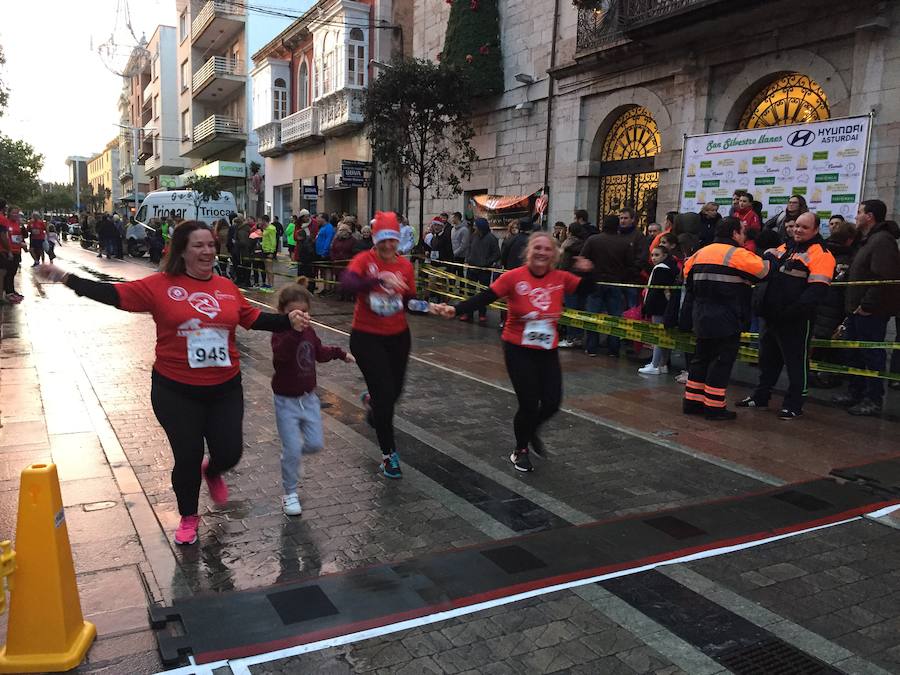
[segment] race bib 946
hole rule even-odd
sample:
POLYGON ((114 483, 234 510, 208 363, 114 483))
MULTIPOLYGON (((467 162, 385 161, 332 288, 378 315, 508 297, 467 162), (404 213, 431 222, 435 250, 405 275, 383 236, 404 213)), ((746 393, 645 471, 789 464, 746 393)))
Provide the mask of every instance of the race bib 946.
POLYGON ((526 322, 523 332, 521 345, 526 346, 530 346, 542 348, 548 350, 553 348, 556 336, 556 329, 551 320, 532 320, 526 322))

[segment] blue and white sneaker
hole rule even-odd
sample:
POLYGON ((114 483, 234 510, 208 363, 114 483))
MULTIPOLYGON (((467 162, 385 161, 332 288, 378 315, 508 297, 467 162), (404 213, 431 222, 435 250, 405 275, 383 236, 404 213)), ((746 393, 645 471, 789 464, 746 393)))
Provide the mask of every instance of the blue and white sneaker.
POLYGON ((384 456, 382 466, 382 470, 385 477, 393 479, 398 479, 402 478, 402 472, 400 467, 399 454, 394 450, 390 455, 384 456))

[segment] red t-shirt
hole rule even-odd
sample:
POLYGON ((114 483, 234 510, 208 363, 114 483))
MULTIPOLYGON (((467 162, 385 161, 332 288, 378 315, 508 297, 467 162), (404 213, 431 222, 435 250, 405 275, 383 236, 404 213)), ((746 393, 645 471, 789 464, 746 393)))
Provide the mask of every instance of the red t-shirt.
POLYGON ((399 255, 393 263, 386 263, 380 258, 374 248, 355 255, 348 265, 347 271, 366 279, 376 279, 387 273, 393 273, 404 278, 410 290, 404 295, 389 291, 379 284, 367 292, 357 293, 352 328, 361 331, 381 335, 395 335, 401 333, 407 329, 405 306, 406 299, 415 296, 415 276, 413 267, 409 260, 399 255))
POLYGON ((0 214, 0 233, 6 233, 6 241, 0 240, 0 250, 5 253, 11 252, 10 243, 10 220, 9 222, 4 214, 0 214))
POLYGON ((238 324, 247 329, 254 323, 260 314, 260 310, 253 308, 231 281, 217 274, 207 281, 196 280, 186 275, 170 276, 163 273, 157 273, 140 280, 116 284, 122 310, 134 312, 149 312, 155 320, 157 332, 154 368, 163 376, 184 384, 210 386, 224 383, 239 374, 239 355, 235 340, 235 329, 238 324))
POLYGON ((23 237, 21 224, 18 221, 18 219, 7 219, 6 223, 9 230, 9 240, 12 254, 17 254, 21 253, 23 244, 23 237))
POLYGON ((557 347, 558 341, 557 323, 564 306, 564 294, 574 294, 581 282, 581 278, 569 272, 553 269, 541 277, 536 277, 524 265, 504 273, 490 287, 500 297, 507 298, 509 312, 501 338, 512 344, 538 349, 552 349, 557 347))
POLYGON ((42 241, 46 239, 47 226, 45 222, 41 220, 36 221, 29 221, 28 226, 31 240, 36 241, 42 241))

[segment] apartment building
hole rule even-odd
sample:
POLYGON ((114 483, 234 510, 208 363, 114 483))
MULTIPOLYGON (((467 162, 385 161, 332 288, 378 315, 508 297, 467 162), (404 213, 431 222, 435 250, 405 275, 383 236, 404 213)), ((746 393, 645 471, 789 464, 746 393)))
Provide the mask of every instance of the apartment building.
POLYGON ((179 102, 176 27, 159 25, 147 44, 149 67, 149 81, 143 90, 144 111, 149 111, 149 121, 143 125, 142 148, 144 171, 148 178, 149 190, 170 189, 177 187, 177 176, 184 172, 187 162, 180 154, 179 102))
POLYGON ((87 170, 87 165, 90 160, 90 157, 76 156, 70 156, 66 158, 66 164, 69 169, 69 183, 73 186, 76 202, 76 208, 79 212, 83 206, 81 199, 81 195, 82 187, 88 185, 87 170))
POLYGON ((400 48, 403 31, 396 21, 412 14, 406 8, 411 2, 391 0, 321 0, 253 55, 253 115, 261 155, 265 157, 265 199, 267 210, 285 220, 299 210, 354 213, 365 217, 377 208, 399 208, 398 187, 373 178, 371 150, 363 128, 363 101, 373 73, 371 59, 386 61, 400 48))
POLYGON ((146 43, 142 42, 133 49, 123 73, 123 88, 119 99, 120 129, 118 150, 119 160, 119 168, 118 179, 121 185, 121 205, 128 214, 134 213, 149 189, 148 179, 144 171, 143 161, 150 152, 145 152, 143 131, 145 126, 149 126, 151 119, 151 99, 145 96, 145 91, 150 82, 150 63, 146 43))
POLYGON ((102 211, 112 213, 121 198, 121 184, 119 178, 119 139, 118 135, 106 145, 103 151, 95 155, 87 162, 87 179, 94 195, 103 195, 102 205, 97 207, 102 211))

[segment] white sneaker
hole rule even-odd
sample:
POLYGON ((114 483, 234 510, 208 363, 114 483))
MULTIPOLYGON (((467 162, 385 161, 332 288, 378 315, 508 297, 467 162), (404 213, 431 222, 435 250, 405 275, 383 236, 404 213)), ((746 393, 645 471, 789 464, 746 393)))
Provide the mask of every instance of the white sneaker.
POLYGON ((302 511, 300 500, 296 493, 292 493, 283 496, 282 498, 283 512, 289 516, 296 516, 301 515, 302 511))
POLYGON ((686 384, 689 378, 689 374, 688 371, 683 370, 676 376, 675 381, 680 384, 686 384))
POLYGON ((560 348, 570 348, 574 347, 575 343, 571 340, 564 339, 559 341, 558 346, 560 348))
POLYGON ((638 369, 639 374, 654 375, 659 375, 662 373, 661 368, 652 365, 652 363, 644 366, 638 369))

